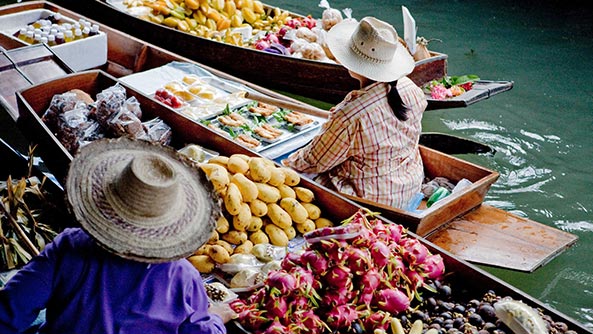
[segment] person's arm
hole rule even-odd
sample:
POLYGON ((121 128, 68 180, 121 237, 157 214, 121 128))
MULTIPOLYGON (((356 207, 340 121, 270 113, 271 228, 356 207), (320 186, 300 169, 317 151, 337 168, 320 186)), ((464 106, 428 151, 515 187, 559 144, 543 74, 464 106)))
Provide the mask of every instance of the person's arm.
POLYGON ((295 152, 282 162, 284 165, 304 173, 322 173, 330 170, 348 159, 350 148, 353 142, 354 135, 358 130, 356 125, 351 125, 345 120, 332 114, 329 119, 323 126, 321 131, 309 144, 295 152))
POLYGON ((18 271, 0 291, 0 333, 6 334, 13 333, 19 333, 30 327, 32 323, 37 317, 41 309, 44 309, 50 297, 52 289, 52 279, 54 275, 56 259, 59 249, 58 245, 61 238, 59 234, 52 243, 48 244, 44 250, 18 271))
POLYGON ((225 315, 222 308, 215 308, 211 310, 205 288, 200 275, 196 270, 192 268, 196 272, 187 276, 195 275, 186 288, 187 301, 193 309, 193 312, 179 330, 179 334, 193 334, 197 333, 208 334, 226 334, 226 329, 225 324, 234 314, 225 315))

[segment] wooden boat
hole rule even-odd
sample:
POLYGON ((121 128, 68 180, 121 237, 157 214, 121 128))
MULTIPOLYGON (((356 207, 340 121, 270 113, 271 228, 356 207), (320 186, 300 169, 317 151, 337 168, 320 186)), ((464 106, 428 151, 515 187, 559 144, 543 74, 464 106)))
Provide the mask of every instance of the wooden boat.
MULTIPOLYGON (((44 147, 43 152, 52 163, 51 169, 62 179, 72 157, 48 130, 39 117, 48 107, 53 96, 72 89, 80 89, 92 95, 119 82, 116 78, 102 71, 92 70, 69 75, 30 87, 17 93, 19 109, 19 121, 32 139, 44 147)), ((446 250, 410 231, 411 236, 417 238, 434 253, 440 254, 444 259, 448 274, 447 279, 451 282, 453 290, 463 294, 467 298, 481 298, 489 289, 501 296, 508 296, 522 301, 533 307, 541 309, 555 321, 563 321, 571 329, 581 333, 589 332, 584 326, 567 316, 516 288, 467 262, 458 258, 446 250)), ((194 143, 216 151, 223 155, 230 155, 236 153, 258 156, 258 154, 216 133, 204 126, 170 110, 149 97, 123 85, 128 95, 136 97, 140 103, 145 118, 159 117, 172 126, 173 134, 172 146, 178 147, 187 143, 194 143)), ((331 218, 336 221, 349 217, 360 209, 359 205, 334 192, 322 187, 306 178, 302 178, 301 185, 313 190, 317 203, 324 212, 331 213, 331 218)), ((381 217, 384 221, 389 222, 387 218, 381 217)))
MULTIPOLYGON (((109 0, 97 0, 89 2, 70 0, 57 0, 57 3, 125 32, 209 66, 223 70, 242 79, 251 81, 264 87, 299 95, 334 104, 340 102, 349 91, 360 88, 358 81, 352 78, 344 67, 335 63, 298 58, 271 53, 225 43, 202 37, 195 36, 167 26, 151 22, 134 16, 116 7, 109 0)), ((494 81, 482 80, 475 83, 474 89, 454 98, 443 100, 438 100, 428 97, 428 109, 436 109, 465 107, 494 95, 512 89, 513 83, 509 81, 494 81)), ((422 85, 432 80, 442 78, 447 75, 447 54, 431 51, 431 57, 418 61, 414 70, 409 76, 417 85, 422 85)), ((290 13, 294 17, 303 17, 299 14, 290 13)), ((266 10, 270 11, 274 8, 266 6, 266 10)))
MULTIPOLYGON (((18 114, 14 93, 18 90, 43 81, 60 76, 74 71, 51 49, 39 44, 29 47, 21 41, 0 32, 0 47, 6 51, 0 52, 0 72, 5 79, 0 85, 0 104, 4 106, 15 120, 18 114)), ((102 24, 100 29, 107 37, 107 60, 105 64, 95 67, 117 77, 144 71, 164 65, 173 61, 185 62, 198 64, 194 61, 123 33, 108 26, 102 24)), ((77 13, 50 2, 44 1, 29 1, 15 4, 0 7, 0 17, 12 14, 43 9, 59 13, 74 20, 89 19, 77 13)), ((200 64, 199 66, 219 77, 237 82, 276 100, 282 100, 291 105, 304 104, 297 100, 233 76, 225 72, 200 64)))

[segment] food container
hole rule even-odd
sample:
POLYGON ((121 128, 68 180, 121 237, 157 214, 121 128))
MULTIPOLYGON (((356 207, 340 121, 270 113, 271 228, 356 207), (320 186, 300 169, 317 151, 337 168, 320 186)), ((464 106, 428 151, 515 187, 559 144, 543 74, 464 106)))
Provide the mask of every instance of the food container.
MULTIPOLYGON (((99 30, 97 34, 93 36, 89 36, 82 39, 71 41, 63 44, 52 46, 52 48, 59 57, 75 71, 79 71, 97 67, 106 63, 107 59, 107 36, 99 30)), ((30 44, 13 36, 22 28, 37 20, 47 18, 56 13, 46 9, 33 9, 16 13, 4 15, 0 17, 0 34, 5 38, 9 38, 25 46, 30 44)), ((77 21, 67 17, 62 16, 61 20, 65 22, 74 23, 77 21)))

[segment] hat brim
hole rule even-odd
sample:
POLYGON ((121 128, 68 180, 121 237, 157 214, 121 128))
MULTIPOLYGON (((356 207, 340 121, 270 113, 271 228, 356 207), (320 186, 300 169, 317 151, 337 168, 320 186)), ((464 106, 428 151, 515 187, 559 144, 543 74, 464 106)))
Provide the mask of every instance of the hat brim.
POLYGON ((398 46, 391 61, 387 63, 371 63, 365 60, 355 53, 350 47, 351 41, 351 37, 357 27, 359 22, 354 19, 349 19, 343 21, 336 25, 328 32, 326 41, 328 47, 335 58, 340 64, 351 71, 364 76, 374 81, 383 82, 391 82, 399 79, 411 73, 415 66, 414 60, 404 45, 398 41, 398 46))
POLYGON ((88 233, 105 249, 122 257, 142 262, 155 263, 171 261, 189 256, 210 238, 220 211, 219 199, 203 172, 188 159, 171 148, 141 140, 133 140, 126 138, 96 140, 83 147, 71 163, 65 187, 69 207, 81 227, 88 233), (114 175, 118 175, 131 159, 137 155, 151 153, 159 155, 175 167, 183 192, 181 202, 166 215, 148 224, 140 224, 136 222, 151 218, 141 217, 135 218, 120 212, 110 203, 108 193, 114 175))

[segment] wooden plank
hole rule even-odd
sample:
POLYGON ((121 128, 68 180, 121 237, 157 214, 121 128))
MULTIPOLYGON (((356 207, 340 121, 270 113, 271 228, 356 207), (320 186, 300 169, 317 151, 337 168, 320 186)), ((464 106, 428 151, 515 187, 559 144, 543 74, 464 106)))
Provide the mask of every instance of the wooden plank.
POLYGON ((531 272, 548 262, 577 241, 578 237, 574 235, 528 219, 514 215, 505 211, 488 205, 483 204, 474 210, 452 221, 441 229, 434 232, 426 238, 435 244, 457 256, 471 262, 522 271, 531 272))

